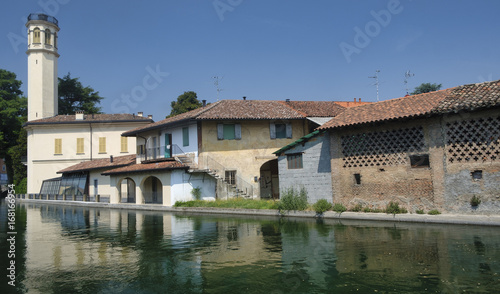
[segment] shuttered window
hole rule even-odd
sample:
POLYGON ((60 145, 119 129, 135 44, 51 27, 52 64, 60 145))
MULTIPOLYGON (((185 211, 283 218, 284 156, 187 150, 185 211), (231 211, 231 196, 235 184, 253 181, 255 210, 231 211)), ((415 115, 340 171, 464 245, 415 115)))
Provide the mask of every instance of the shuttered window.
POLYGON ((99 153, 106 153, 106 137, 99 137, 99 153))
POLYGON ((126 137, 121 137, 121 152, 124 153, 128 153, 128 138, 126 137))
POLYGON ((288 154, 287 157, 288 169, 302 169, 303 167, 302 154, 288 154))
POLYGON ((77 138, 77 149, 76 153, 79 154, 83 154, 84 152, 84 138, 77 138))
POLYGON ((183 135, 183 146, 189 146, 189 127, 185 127, 182 129, 183 135))
POLYGON ((289 123, 270 123, 270 138, 273 139, 288 138, 292 138, 293 133, 292 132, 292 125, 289 123))
POLYGON ((56 137, 55 142, 54 154, 61 155, 62 153, 62 140, 61 138, 57 138, 56 137))
POLYGON ((217 127, 217 134, 218 140, 240 140, 241 138, 241 124, 218 124, 217 127))

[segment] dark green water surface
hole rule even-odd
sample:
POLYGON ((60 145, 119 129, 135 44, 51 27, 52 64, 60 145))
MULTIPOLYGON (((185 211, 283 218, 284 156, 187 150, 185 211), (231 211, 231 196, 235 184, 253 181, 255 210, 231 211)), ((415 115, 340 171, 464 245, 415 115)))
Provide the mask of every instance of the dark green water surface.
POLYGON ((8 285, 7 268, 10 264, 6 207, 3 201, 0 212, 0 258, 2 269, 0 293, 275 293, 500 293, 500 228, 492 227, 327 220, 298 219, 271 217, 234 217, 88 208, 22 203, 18 204, 16 211, 16 242, 15 247, 16 287, 8 285))

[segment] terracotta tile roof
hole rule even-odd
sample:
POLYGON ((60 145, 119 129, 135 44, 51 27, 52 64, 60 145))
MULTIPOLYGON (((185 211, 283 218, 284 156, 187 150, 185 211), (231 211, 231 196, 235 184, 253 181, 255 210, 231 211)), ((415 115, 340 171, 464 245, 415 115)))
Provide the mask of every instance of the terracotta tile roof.
POLYGON ((339 105, 339 102, 333 101, 291 101, 287 102, 279 101, 282 103, 289 106, 294 109, 304 114, 308 117, 333 117, 339 114, 344 111, 345 107, 339 105))
POLYGON ((106 171, 101 174, 103 175, 111 175, 131 173, 158 171, 170 170, 177 169, 189 169, 189 167, 177 161, 171 160, 173 161, 165 161, 153 163, 139 164, 135 164, 119 168, 106 171))
POLYGON ((472 111, 481 108, 488 108, 500 106, 500 80, 475 84, 471 84, 458 87, 452 89, 452 93, 437 106, 431 113, 445 113, 461 111, 461 110, 472 111))
POLYGON ((142 117, 131 114, 89 114, 84 116, 84 120, 76 120, 76 115, 57 115, 52 117, 30 121, 24 124, 25 126, 29 125, 48 124, 79 124, 83 123, 88 124, 89 122, 96 123, 122 122, 139 122, 150 123, 154 121, 146 117, 142 117))
POLYGON ((222 100, 203 107, 169 118, 122 133, 123 136, 132 136, 141 132, 157 129, 172 124, 183 122, 189 120, 248 120, 271 119, 304 119, 309 116, 318 117, 332 117, 337 115, 343 111, 345 107, 339 106, 336 102, 326 101, 290 101, 290 102, 271 100, 222 100))
POLYGON ((368 102, 354 101, 356 102, 348 101, 334 101, 339 105, 347 108, 354 107, 369 104, 374 103, 372 102, 368 102))
POLYGON ((460 111, 469 111, 483 108, 500 107, 500 81, 495 81, 476 84, 470 84, 433 92, 389 100, 360 106, 353 108, 349 108, 339 115, 317 129, 325 129, 385 121, 424 116, 426 115, 441 114, 460 111))
POLYGON ((78 172, 99 169, 107 169, 120 167, 128 165, 135 163, 136 159, 136 154, 131 155, 119 156, 113 158, 113 162, 110 162, 110 158, 97 159, 89 161, 85 161, 74 165, 62 170, 61 170, 56 173, 65 173, 78 172))

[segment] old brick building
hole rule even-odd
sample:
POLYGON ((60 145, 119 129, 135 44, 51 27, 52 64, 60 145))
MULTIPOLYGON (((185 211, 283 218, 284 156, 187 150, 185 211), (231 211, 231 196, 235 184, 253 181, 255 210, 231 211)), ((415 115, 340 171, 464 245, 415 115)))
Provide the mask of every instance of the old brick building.
POLYGON ((410 211, 437 209, 443 212, 478 213, 500 213, 500 81, 472 84, 434 92, 411 96, 370 104, 348 109, 318 129, 330 132, 330 147, 332 178, 333 202, 340 202, 350 208, 358 204, 372 208, 384 208, 389 201, 397 201, 410 211), (481 200, 480 206, 470 206, 472 196, 478 196, 481 200))

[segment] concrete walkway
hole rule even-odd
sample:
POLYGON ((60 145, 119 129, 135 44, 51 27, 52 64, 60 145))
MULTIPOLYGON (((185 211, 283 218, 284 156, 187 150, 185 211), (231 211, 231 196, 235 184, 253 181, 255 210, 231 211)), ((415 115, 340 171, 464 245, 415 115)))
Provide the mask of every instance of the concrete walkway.
MULTIPOLYGON (((346 212, 339 214, 332 211, 328 211, 322 216, 326 219, 355 220, 378 221, 403 222, 422 223, 445 224, 475 225, 492 226, 500 226, 500 215, 479 215, 469 214, 465 215, 453 214, 427 215, 413 214, 400 214, 392 215, 380 213, 346 212)), ((190 208, 183 207, 179 208, 174 207, 149 204, 126 204, 128 203, 117 204, 73 201, 45 200, 22 199, 17 198, 16 202, 34 203, 54 205, 60 205, 75 206, 93 208, 106 208, 121 209, 174 212, 179 213, 210 214, 251 215, 274 216, 279 217, 280 215, 277 210, 245 209, 217 208, 194 207, 190 208)), ((316 213, 311 211, 291 211, 286 214, 287 217, 293 217, 316 218, 316 213)))

